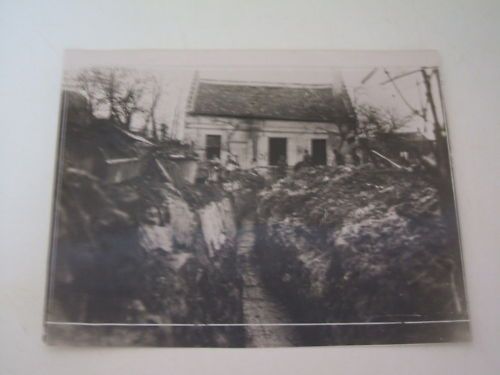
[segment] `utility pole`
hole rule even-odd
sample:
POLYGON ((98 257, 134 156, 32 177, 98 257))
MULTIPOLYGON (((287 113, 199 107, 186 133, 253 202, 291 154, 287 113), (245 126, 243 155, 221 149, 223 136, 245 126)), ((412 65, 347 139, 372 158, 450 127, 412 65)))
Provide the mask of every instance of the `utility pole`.
POLYGON ((446 153, 447 148, 446 139, 443 134, 443 128, 442 128, 438 118, 436 107, 432 91, 431 82, 430 77, 425 68, 422 68, 421 71, 423 78, 424 84, 426 89, 426 93, 427 99, 430 105, 433 118, 434 135, 436 142, 436 151, 435 149, 436 161, 440 177, 444 180, 450 178, 449 168, 449 164, 446 156, 447 152, 446 153))
MULTIPOLYGON (((438 192, 440 196, 440 204, 444 220, 450 234, 449 248, 453 249, 452 253, 457 263, 461 263, 459 252, 460 248, 458 226, 457 218, 455 208, 454 193, 452 183, 451 169, 450 164, 446 137, 443 132, 445 127, 440 124, 438 118, 431 85, 431 78, 424 67, 421 70, 427 94, 427 98, 430 105, 434 122, 434 133, 436 140, 436 147, 435 152, 438 171, 438 192)), ((463 310, 460 294, 457 293, 457 280, 461 280, 460 273, 456 271, 460 267, 452 267, 450 271, 450 285, 451 291, 455 304, 456 311, 459 315, 463 310)), ((443 111, 443 121, 446 121, 443 105, 441 84, 438 70, 434 67, 433 72, 436 77, 443 111)), ((462 289, 464 286, 462 281, 458 281, 462 289)))
MULTIPOLYGON (((425 88, 427 101, 430 105, 433 118, 433 131, 436 143, 434 148, 439 177, 441 181, 445 181, 450 178, 450 171, 447 153, 447 145, 446 138, 443 133, 444 127, 441 126, 438 116, 435 102, 432 90, 431 79, 426 67, 422 67, 422 68, 401 74, 394 77, 390 76, 387 70, 384 70, 389 79, 381 83, 381 86, 391 82, 403 101, 415 114, 417 114, 425 120, 425 117, 423 113, 421 114, 414 110, 404 97, 397 86, 395 81, 401 78, 414 74, 421 73, 425 88)), ((434 68, 433 70, 438 78, 436 69, 434 68)), ((438 81, 438 86, 441 84, 438 81)))
MULTIPOLYGON (((454 201, 454 195, 451 177, 451 171, 449 159, 446 134, 444 133, 446 120, 440 79, 437 68, 432 68, 432 74, 427 73, 429 68, 423 67, 421 69, 401 74, 395 77, 391 77, 387 74, 389 79, 381 84, 392 83, 398 91, 395 81, 400 78, 419 73, 422 75, 426 93, 426 97, 431 109, 433 121, 433 131, 435 138, 435 142, 434 153, 436 158, 437 172, 436 185, 440 200, 440 205, 444 221, 450 234, 450 238, 447 244, 456 263, 460 264, 460 254, 456 252, 460 247, 458 237, 459 237, 457 223, 454 201), (440 124, 432 89, 431 74, 436 75, 437 83, 443 114, 443 124, 440 124)), ((455 303, 456 311, 460 314, 463 310, 461 299, 457 292, 457 282, 463 287, 461 281, 461 276, 457 271, 460 267, 453 267, 450 271, 450 287, 455 303)), ((399 95, 404 100, 402 94, 399 95)))

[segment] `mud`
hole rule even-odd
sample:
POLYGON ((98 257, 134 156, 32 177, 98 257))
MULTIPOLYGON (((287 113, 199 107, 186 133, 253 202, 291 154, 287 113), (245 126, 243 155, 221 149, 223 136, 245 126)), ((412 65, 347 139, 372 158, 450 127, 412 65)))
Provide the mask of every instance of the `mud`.
POLYGON ((243 315, 246 332, 247 347, 254 347, 291 346, 300 345, 300 339, 294 327, 286 325, 293 322, 285 307, 270 294, 266 289, 261 280, 260 270, 256 263, 254 255, 254 244, 255 240, 254 225, 254 220, 246 217, 242 222, 237 248, 238 254, 238 264, 243 276, 243 315))

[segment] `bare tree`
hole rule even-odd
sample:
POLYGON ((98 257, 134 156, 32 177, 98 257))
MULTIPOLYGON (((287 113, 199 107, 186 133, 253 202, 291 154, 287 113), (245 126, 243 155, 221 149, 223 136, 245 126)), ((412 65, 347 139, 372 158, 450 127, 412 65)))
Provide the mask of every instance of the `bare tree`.
POLYGON ((101 101, 97 88, 96 73, 94 69, 90 70, 90 69, 79 73, 76 78, 76 82, 79 89, 83 92, 87 99, 87 109, 89 113, 94 114, 98 111, 98 108, 101 101))
POLYGON ((161 123, 160 126, 160 140, 163 142, 167 141, 169 137, 168 131, 169 133, 169 128, 167 124, 165 123, 161 123))
POLYGON ((133 116, 138 113, 144 113, 145 111, 143 104, 148 85, 150 84, 147 79, 134 76, 131 71, 118 68, 92 68, 83 70, 76 78, 78 86, 86 96, 88 100, 89 109, 93 114, 104 113, 108 115, 110 119, 125 129, 130 130, 133 116))
MULTIPOLYGON (((158 129, 157 120, 157 112, 158 103, 162 94, 162 89, 156 80, 152 80, 151 85, 151 99, 148 107, 144 111, 145 115, 146 113, 145 128, 147 129, 149 128, 152 139, 156 142, 160 140, 158 133, 163 131, 163 129, 158 129)), ((163 139, 164 134, 160 135, 163 139)))
POLYGON ((366 104, 359 104, 356 106, 356 110, 358 117, 358 122, 357 133, 365 136, 370 137, 378 133, 390 133, 402 128, 408 124, 412 119, 414 115, 412 114, 405 116, 400 115, 398 112, 391 108, 381 108, 366 104))

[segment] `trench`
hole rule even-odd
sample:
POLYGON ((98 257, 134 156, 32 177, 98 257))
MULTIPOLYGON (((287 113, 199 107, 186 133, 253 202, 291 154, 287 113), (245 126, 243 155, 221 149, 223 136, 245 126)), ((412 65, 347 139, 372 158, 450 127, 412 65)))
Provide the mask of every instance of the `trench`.
POLYGON ((255 239, 254 224, 254 220, 249 217, 243 219, 237 244, 238 260, 244 283, 243 290, 243 314, 246 332, 247 347, 295 346, 300 344, 300 339, 295 327, 285 324, 293 322, 285 307, 270 294, 266 289, 261 279, 258 265, 253 252, 255 239))

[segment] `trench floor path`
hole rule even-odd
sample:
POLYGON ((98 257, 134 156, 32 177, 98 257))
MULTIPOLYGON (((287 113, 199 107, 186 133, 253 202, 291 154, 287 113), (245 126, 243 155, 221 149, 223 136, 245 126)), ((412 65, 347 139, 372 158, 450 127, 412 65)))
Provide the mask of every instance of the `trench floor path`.
POLYGON ((246 327, 247 341, 247 347, 295 346, 299 344, 300 341, 294 327, 284 325, 257 325, 264 323, 292 323, 291 319, 283 306, 270 295, 266 290, 260 278, 258 270, 252 256, 255 238, 254 229, 254 221, 248 217, 242 222, 240 234, 238 238, 238 255, 240 268, 244 282, 243 297, 243 312, 245 324, 252 324, 246 327))

